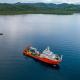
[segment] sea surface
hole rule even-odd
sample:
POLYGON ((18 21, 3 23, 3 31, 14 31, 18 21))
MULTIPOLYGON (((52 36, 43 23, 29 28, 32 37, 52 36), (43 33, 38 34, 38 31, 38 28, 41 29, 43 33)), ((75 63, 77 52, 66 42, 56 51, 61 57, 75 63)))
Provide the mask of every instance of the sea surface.
POLYGON ((80 80, 80 14, 68 15, 58 15, 40 14, 28 14, 26 15, 6 15, 0 16, 0 33, 2 33, 5 35, 0 35, 0 80, 80 80), (49 66, 45 64, 35 60, 29 57, 25 57, 23 54, 23 50, 29 45, 31 45, 35 47, 41 52, 48 46, 50 46, 51 50, 55 53, 64 55, 63 56, 63 60, 61 64, 57 67, 49 66))

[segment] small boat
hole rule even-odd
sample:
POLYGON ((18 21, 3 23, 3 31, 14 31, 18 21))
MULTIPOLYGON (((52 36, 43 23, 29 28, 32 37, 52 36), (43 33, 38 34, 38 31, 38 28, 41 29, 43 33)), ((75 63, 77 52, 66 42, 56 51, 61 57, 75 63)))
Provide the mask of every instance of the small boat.
POLYGON ((51 65, 58 65, 62 60, 62 55, 56 54, 55 54, 51 51, 49 47, 47 47, 41 54, 38 50, 37 52, 37 49, 31 46, 29 48, 28 46, 25 50, 24 48, 23 54, 26 56, 28 56, 40 61, 51 65))
POLYGON ((0 35, 3 35, 3 33, 0 33, 0 35))

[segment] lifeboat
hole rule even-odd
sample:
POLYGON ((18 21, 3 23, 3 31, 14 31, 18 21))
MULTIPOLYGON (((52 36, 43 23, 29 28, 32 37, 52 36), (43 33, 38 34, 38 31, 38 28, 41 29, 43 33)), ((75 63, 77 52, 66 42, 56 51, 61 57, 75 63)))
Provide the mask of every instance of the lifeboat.
POLYGON ((25 48, 23 52, 24 55, 27 56, 31 57, 42 62, 52 65, 58 65, 62 60, 62 55, 56 54, 55 55, 52 51, 51 52, 49 47, 47 47, 41 54, 38 50, 37 52, 37 49, 31 46, 26 48, 25 48))

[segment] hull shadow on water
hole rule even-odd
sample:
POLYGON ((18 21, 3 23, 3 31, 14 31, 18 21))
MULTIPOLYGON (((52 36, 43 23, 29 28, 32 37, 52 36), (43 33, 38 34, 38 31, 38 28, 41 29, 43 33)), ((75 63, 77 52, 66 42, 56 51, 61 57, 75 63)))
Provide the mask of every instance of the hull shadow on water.
POLYGON ((60 70, 60 66, 58 65, 51 65, 38 60, 27 56, 25 56, 23 57, 27 60, 30 58, 34 60, 36 62, 40 64, 40 65, 46 67, 44 68, 48 68, 54 70, 60 70))

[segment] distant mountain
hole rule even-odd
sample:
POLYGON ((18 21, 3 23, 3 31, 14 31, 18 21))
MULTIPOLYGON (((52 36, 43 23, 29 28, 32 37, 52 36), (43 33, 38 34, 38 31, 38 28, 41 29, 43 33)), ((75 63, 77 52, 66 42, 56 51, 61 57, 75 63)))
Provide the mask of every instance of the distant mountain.
POLYGON ((68 14, 79 13, 80 11, 80 5, 78 4, 70 4, 64 3, 60 4, 46 3, 21 3, 19 2, 14 4, 4 3, 0 3, 0 14, 23 14, 32 13, 30 14, 34 13, 38 13, 39 15, 39 13, 46 14, 68 14))
POLYGON ((60 4, 48 3, 21 3, 19 2, 14 4, 19 5, 25 5, 37 7, 41 7, 52 8, 57 8, 55 7, 59 8, 61 7, 64 8, 70 6, 76 6, 74 7, 80 6, 79 4, 72 4, 64 3, 60 4))

